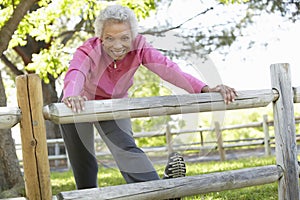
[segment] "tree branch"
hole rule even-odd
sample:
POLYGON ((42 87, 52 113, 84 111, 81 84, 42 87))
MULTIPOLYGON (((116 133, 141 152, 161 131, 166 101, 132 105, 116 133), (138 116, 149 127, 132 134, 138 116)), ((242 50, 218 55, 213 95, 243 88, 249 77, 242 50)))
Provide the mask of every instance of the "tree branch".
POLYGON ((18 69, 4 54, 2 54, 0 58, 1 58, 1 59, 4 63, 16 76, 21 75, 25 74, 24 73, 24 72, 18 69))
POLYGON ((146 34, 150 35, 159 34, 165 33, 169 31, 177 29, 181 27, 188 22, 194 19, 199 16, 204 14, 211 10, 213 10, 213 7, 209 7, 211 8, 208 8, 204 11, 200 13, 199 13, 183 22, 180 24, 176 26, 160 30, 156 31, 148 30, 144 32, 142 32, 142 34, 146 34))
POLYGON ((7 48, 12 36, 14 32, 17 28, 20 22, 26 14, 28 11, 38 0, 22 0, 18 5, 10 18, 5 24, 0 31, 0 39, 1 37, 0 44, 0 55, 4 54, 3 53, 7 48))
POLYGON ((63 41, 62 39, 62 44, 65 45, 66 45, 66 44, 72 37, 77 31, 80 31, 85 21, 83 20, 85 19, 81 19, 81 21, 77 24, 76 25, 74 29, 75 30, 66 31, 59 35, 58 37, 60 37, 64 36, 63 41))

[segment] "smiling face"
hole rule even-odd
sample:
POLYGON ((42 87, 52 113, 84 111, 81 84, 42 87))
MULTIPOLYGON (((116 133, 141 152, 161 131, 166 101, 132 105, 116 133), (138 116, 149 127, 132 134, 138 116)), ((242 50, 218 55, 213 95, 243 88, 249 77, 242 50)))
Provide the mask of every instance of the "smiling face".
POLYGON ((107 21, 104 25, 104 26, 101 39, 102 41, 103 47, 106 53, 115 60, 122 60, 131 49, 132 41, 132 35, 131 28, 129 24, 130 23, 125 22, 107 21))

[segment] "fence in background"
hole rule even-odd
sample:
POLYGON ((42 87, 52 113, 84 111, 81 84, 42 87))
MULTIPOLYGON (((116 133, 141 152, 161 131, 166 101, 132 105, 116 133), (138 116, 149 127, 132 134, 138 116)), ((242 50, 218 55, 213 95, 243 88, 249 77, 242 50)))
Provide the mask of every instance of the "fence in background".
MULTIPOLYGON (((199 152, 199 154, 203 151, 219 151, 220 159, 222 161, 226 160, 226 149, 230 149, 234 148, 239 149, 241 148, 264 147, 264 155, 268 156, 271 155, 271 147, 275 145, 275 137, 269 135, 270 128, 274 126, 274 121, 268 121, 267 114, 262 117, 264 121, 245 124, 232 125, 221 127, 219 124, 214 127, 203 127, 196 129, 174 130, 170 130, 166 125, 165 131, 161 132, 140 132, 134 133, 134 138, 140 138, 159 137, 164 136, 168 138, 166 146, 141 147, 145 153, 153 153, 151 152, 165 153, 169 154, 174 151, 179 152, 199 152), (262 128, 261 137, 253 138, 247 138, 231 140, 224 140, 222 132, 227 131, 233 131, 241 129, 250 129, 252 128, 262 128), (199 142, 175 144, 173 141, 173 137, 182 135, 183 134, 199 134, 199 142), (218 140, 205 141, 206 134, 215 135, 218 140)), ((53 146, 55 154, 48 156, 49 161, 55 161, 51 166, 51 170, 61 170, 62 168, 66 168, 70 169, 67 153, 61 151, 64 146, 64 142, 62 138, 56 139, 47 139, 47 147, 53 146), (63 164, 59 161, 64 160, 63 164)), ((112 154, 106 149, 102 149, 96 148, 96 156, 106 156, 112 154)), ((103 142, 100 137, 95 139, 96 146, 102 146, 103 142)), ((300 124, 300 116, 295 117, 295 124, 300 124)), ((21 149, 21 144, 16 144, 16 148, 19 152, 21 149)), ((300 134, 296 134, 296 141, 300 140, 300 134)), ((22 163, 22 157, 18 162, 22 163)))

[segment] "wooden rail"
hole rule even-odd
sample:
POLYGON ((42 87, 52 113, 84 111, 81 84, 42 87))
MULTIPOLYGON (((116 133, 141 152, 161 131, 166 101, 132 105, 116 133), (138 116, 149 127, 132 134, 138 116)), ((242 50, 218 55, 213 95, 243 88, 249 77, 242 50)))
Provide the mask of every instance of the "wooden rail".
POLYGON ((283 173, 281 168, 275 165, 271 165, 267 166, 242 169, 194 176, 190 176, 181 178, 160 180, 158 181, 153 181, 115 186, 105 187, 93 189, 72 191, 66 192, 61 192, 57 197, 58 200, 72 199, 81 200, 89 199, 102 200, 106 199, 127 200, 158 200, 178 197, 181 196, 188 196, 207 193, 241 188, 272 183, 276 181, 282 177, 283 173))
POLYGON ((19 123, 21 119, 21 110, 19 108, 15 107, 0 107, 0 129, 9 129, 19 123))
MULTIPOLYGON (((46 120, 51 120, 56 123, 60 123, 62 124, 77 121, 77 119, 81 121, 89 121, 81 118, 89 117, 87 119, 97 120, 101 120, 116 119, 125 117, 140 117, 141 113, 137 114, 134 112, 140 112, 129 106, 128 106, 129 113, 126 114, 126 108, 125 110, 125 114, 118 115, 114 113, 108 113, 108 116, 102 116, 105 114, 93 114, 94 107, 98 105, 103 103, 108 110, 114 104, 116 105, 120 100, 106 100, 99 103, 99 101, 88 101, 87 104, 88 109, 80 115, 76 115, 68 109, 61 103, 54 103, 43 107, 43 114, 46 120), (90 114, 94 115, 92 117, 86 116, 90 114)), ((21 110, 16 107, 0 107, 0 129, 7 129, 11 128, 20 122, 21 118, 21 110)), ((240 103, 236 102, 229 106, 220 105, 216 106, 211 104, 215 103, 213 101, 207 102, 201 100, 198 103, 206 103, 210 104, 210 108, 208 105, 203 106, 202 108, 198 106, 198 110, 189 112, 185 110, 180 111, 173 109, 174 114, 179 114, 197 112, 203 112, 221 110, 227 110, 247 108, 251 108, 251 101, 245 104, 250 104, 250 106, 243 104, 241 107, 240 103)), ((265 92, 271 94, 271 101, 270 100, 261 105, 257 105, 257 107, 263 107, 267 105, 272 101, 278 99, 278 93, 273 90, 272 95, 270 90, 260 90, 257 94, 262 96, 265 92)), ((242 94, 244 99, 248 96, 252 98, 257 91, 253 91, 239 91, 239 95, 238 99, 241 100, 242 94)), ((294 94, 294 103, 300 103, 300 87, 293 88, 294 94)), ((149 97, 147 98, 141 98, 129 99, 127 104, 127 106, 129 102, 135 103, 134 100, 142 101, 145 99, 153 99, 157 101, 161 101, 164 97, 149 97)), ((204 97, 213 99, 215 95, 219 97, 219 94, 197 94, 195 95, 202 99, 204 97)), ((156 116, 154 111, 152 111, 145 115, 148 116, 156 116)), ((162 108, 168 110, 171 115, 171 110, 169 105, 169 109, 166 105, 162 108)), ((117 112, 112 109, 109 111, 117 112)), ((124 112, 124 108, 120 111, 124 112)), ((100 108, 97 112, 101 112, 100 108)), ((159 115, 165 115, 163 114, 156 114, 159 115)), ((193 102, 197 103, 197 101, 193 102)))
POLYGON ((78 114, 74 114, 64 103, 53 103, 44 107, 43 111, 45 119, 50 120, 56 123, 60 124, 81 122, 102 121, 115 119, 144 117, 191 113, 226 110, 240 109, 260 107, 264 107, 279 98, 276 90, 264 89, 266 90, 258 90, 238 91, 239 96, 235 99, 237 100, 229 105, 225 105, 223 99, 219 93, 210 93, 190 94, 154 97, 136 98, 116 99, 96 101, 87 101, 85 105, 86 110, 78 114))

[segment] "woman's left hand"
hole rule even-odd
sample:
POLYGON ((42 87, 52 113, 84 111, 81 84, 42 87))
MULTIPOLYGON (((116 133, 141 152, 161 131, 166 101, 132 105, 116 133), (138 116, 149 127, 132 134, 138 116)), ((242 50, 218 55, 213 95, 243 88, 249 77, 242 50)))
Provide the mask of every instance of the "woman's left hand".
POLYGON ((79 113, 85 109, 84 104, 84 102, 88 100, 87 97, 83 96, 70 96, 66 98, 61 101, 66 104, 69 108, 73 110, 73 112, 75 112, 79 113))
POLYGON ((227 105, 228 104, 234 101, 237 96, 238 96, 236 91, 235 89, 225 85, 221 84, 222 85, 218 85, 215 87, 211 88, 208 86, 203 87, 202 92, 206 93, 207 92, 220 92, 224 99, 224 101, 227 105))

